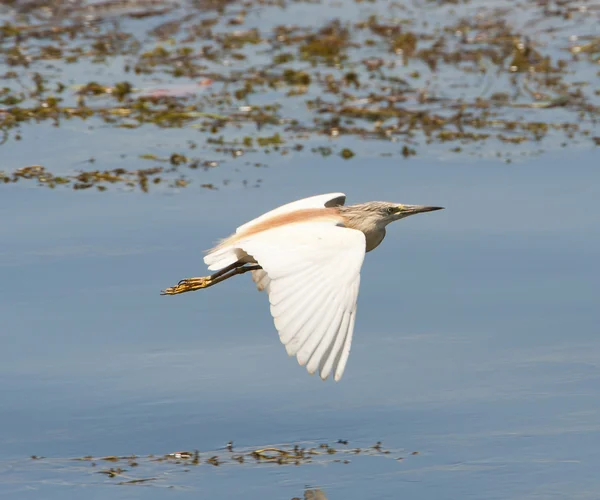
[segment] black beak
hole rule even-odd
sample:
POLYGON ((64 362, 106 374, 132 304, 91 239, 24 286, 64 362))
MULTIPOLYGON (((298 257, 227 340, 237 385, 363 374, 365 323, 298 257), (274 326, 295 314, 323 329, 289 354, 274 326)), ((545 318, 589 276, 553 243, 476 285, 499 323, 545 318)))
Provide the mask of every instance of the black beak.
POLYGON ((427 206, 419 205, 403 205, 402 207, 401 213, 405 213, 409 215, 420 213, 430 212, 444 209, 444 207, 427 206))

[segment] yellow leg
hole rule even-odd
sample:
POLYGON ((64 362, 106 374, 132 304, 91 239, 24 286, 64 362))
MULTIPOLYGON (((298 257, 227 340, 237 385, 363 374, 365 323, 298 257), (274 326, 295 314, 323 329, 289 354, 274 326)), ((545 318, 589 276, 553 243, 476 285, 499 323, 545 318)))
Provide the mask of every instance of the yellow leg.
POLYGON ((174 295, 206 288, 221 282, 233 276, 250 271, 261 269, 261 265, 245 265, 242 263, 236 263, 225 268, 210 276, 189 278, 181 280, 176 286, 167 288, 161 292, 161 295, 174 295))
POLYGON ((198 277, 185 279, 181 280, 178 284, 173 287, 166 288, 165 290, 161 291, 161 295, 172 295, 179 294, 191 291, 195 291, 209 286, 214 283, 212 283, 211 276, 205 277, 198 277))

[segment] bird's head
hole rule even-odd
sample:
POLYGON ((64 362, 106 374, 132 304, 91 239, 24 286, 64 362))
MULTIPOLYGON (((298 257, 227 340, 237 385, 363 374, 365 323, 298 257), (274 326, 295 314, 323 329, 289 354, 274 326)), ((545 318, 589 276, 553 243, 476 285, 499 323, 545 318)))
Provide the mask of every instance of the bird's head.
POLYGON ((443 207, 428 206, 422 205, 413 205, 399 204, 387 202, 374 202, 380 218, 383 220, 386 225, 392 222, 415 214, 429 212, 443 209, 443 207))
POLYGON ((428 206, 420 205, 410 205, 376 201, 362 204, 345 207, 345 213, 355 219, 361 218, 365 223, 374 225, 380 228, 383 228, 393 221, 399 220, 414 214, 429 212, 443 209, 443 207, 428 206))

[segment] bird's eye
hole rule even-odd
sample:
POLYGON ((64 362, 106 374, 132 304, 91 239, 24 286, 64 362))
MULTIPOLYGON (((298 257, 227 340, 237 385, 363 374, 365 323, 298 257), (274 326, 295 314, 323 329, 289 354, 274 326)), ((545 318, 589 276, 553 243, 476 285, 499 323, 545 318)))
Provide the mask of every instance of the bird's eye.
POLYGON ((388 207, 386 210, 387 214, 390 215, 394 214, 396 212, 396 208, 394 207, 388 207))

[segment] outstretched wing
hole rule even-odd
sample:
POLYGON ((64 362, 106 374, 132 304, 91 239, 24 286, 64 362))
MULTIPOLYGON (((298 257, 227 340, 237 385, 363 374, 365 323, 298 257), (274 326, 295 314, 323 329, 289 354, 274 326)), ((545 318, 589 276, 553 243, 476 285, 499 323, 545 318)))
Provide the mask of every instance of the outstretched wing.
POLYGON ((335 381, 339 381, 344 371, 350 350, 356 312, 356 305, 360 281, 360 270, 365 256, 365 238, 362 232, 338 226, 332 220, 319 220, 291 224, 259 232, 237 242, 236 247, 242 250, 260 264, 269 281, 266 285, 276 328, 289 355, 295 355, 301 365, 306 365, 308 372, 312 374, 318 371, 322 379, 326 379, 333 369, 335 381))
MULTIPOLYGON (((343 193, 329 193, 310 197, 292 202, 279 207, 264 214, 237 228, 236 235, 241 234, 257 224, 265 221, 270 218, 303 209, 318 208, 326 208, 343 205, 347 196, 343 193)), ((236 262, 244 257, 243 253, 236 245, 219 245, 204 257, 204 261, 207 265, 209 270, 213 271, 221 269, 236 262)), ((268 280, 261 271, 254 271, 252 275, 259 291, 268 288, 268 280)))

